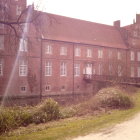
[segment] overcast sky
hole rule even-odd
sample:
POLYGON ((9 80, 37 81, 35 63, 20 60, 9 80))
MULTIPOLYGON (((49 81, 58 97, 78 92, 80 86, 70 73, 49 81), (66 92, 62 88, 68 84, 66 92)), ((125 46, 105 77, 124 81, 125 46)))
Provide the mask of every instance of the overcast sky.
MULTIPOLYGON (((114 20, 121 20, 121 24, 122 26, 131 24, 135 18, 136 13, 139 14, 140 14, 140 0, 40 0, 39 3, 43 4, 43 8, 46 12, 56 14, 65 16, 70 17, 81 19, 94 22, 112 25, 114 20)), ((34 1, 39 1, 37 0, 27 0, 28 2, 28 4, 30 4, 34 1)))

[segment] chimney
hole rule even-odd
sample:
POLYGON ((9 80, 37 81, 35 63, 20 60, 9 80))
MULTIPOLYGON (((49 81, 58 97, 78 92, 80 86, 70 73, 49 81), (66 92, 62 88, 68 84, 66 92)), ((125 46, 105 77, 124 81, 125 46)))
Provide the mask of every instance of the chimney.
POLYGON ((140 24, 140 14, 136 14, 136 23, 140 24))
POLYGON ((119 28, 120 28, 120 20, 116 20, 118 21, 114 21, 114 27, 119 28))

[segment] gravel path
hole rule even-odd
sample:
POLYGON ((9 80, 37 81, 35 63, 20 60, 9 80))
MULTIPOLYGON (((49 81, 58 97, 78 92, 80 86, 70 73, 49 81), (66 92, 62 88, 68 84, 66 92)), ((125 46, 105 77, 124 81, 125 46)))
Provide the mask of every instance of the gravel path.
POLYGON ((140 140, 140 114, 136 115, 133 119, 117 125, 112 129, 104 131, 105 132, 94 134, 88 134, 90 135, 75 138, 72 140, 140 140))

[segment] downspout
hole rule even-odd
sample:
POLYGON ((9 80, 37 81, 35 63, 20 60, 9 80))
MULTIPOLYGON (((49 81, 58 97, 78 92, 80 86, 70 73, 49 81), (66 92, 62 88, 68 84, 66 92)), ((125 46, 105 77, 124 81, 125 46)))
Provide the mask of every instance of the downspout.
POLYGON ((42 39, 41 37, 41 42, 40 55, 40 102, 42 99, 42 56, 43 58, 42 53, 42 47, 43 49, 42 45, 43 47, 42 43, 42 39))

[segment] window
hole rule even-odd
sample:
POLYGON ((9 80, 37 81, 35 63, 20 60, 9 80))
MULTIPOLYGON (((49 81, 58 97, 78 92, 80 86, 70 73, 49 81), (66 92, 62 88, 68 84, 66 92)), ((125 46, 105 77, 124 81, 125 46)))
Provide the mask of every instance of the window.
POLYGON ((98 67, 98 74, 101 75, 102 75, 102 64, 99 64, 98 67))
POLYGON ((74 64, 74 75, 76 76, 80 76, 80 64, 76 63, 78 64, 74 64))
POLYGON ((67 55, 67 48, 65 47, 61 47, 60 50, 60 55, 67 55))
POLYGON ((45 89, 46 91, 50 91, 51 90, 51 86, 49 85, 47 85, 45 89))
POLYGON ((19 63, 19 76, 27 76, 27 61, 23 60, 22 59, 19 63))
POLYGON ((113 71, 113 69, 112 64, 109 64, 109 74, 112 75, 113 71))
POLYGON ((1 59, 0 60, 0 76, 4 75, 3 74, 3 63, 1 59))
POLYGON ((122 69, 121 65, 118 65, 118 76, 122 76, 122 69))
POLYGON ((134 72, 134 66, 131 66, 131 70, 130 68, 131 72, 131 77, 134 77, 135 73, 134 72))
POLYGON ((45 76, 52 76, 52 63, 48 61, 47 61, 45 65, 45 76))
POLYGON ((121 53, 122 52, 118 51, 117 56, 118 60, 122 59, 121 58, 121 53))
POLYGON ((131 51, 130 54, 130 60, 133 61, 134 61, 135 58, 134 51, 131 51))
POLYGON ((61 87, 61 91, 64 91, 65 90, 65 86, 64 85, 61 87))
POLYGON ((102 49, 98 49, 98 58, 103 58, 103 50, 102 49))
POLYGON ((75 56, 80 56, 81 54, 81 49, 78 47, 76 47, 75 50, 75 56))
POLYGON ((138 33, 137 35, 137 31, 134 31, 133 33, 134 37, 137 37, 138 33))
POLYGON ((4 35, 0 35, 0 49, 4 49, 4 35))
POLYGON ((113 51, 109 50, 108 55, 109 59, 113 58, 112 57, 112 52, 113 51))
POLYGON ((22 10, 21 6, 18 6, 17 4, 16 9, 16 15, 19 16, 21 14, 22 10))
POLYGON ((46 54, 52 54, 52 46, 51 45, 47 45, 46 48, 46 54))
POLYGON ((21 92, 26 92, 26 86, 21 86, 20 89, 21 92))
POLYGON ((137 52, 137 60, 140 61, 140 52, 137 52))
POLYGON ((92 50, 91 49, 87 49, 87 57, 92 57, 92 50))
POLYGON ((137 71, 137 76, 140 77, 140 66, 138 66, 137 71))
POLYGON ((20 39, 19 50, 19 51, 23 51, 26 52, 27 50, 27 39, 20 39))
POLYGON ((60 67, 60 76, 66 76, 67 74, 67 66, 65 62, 61 62, 60 67))

